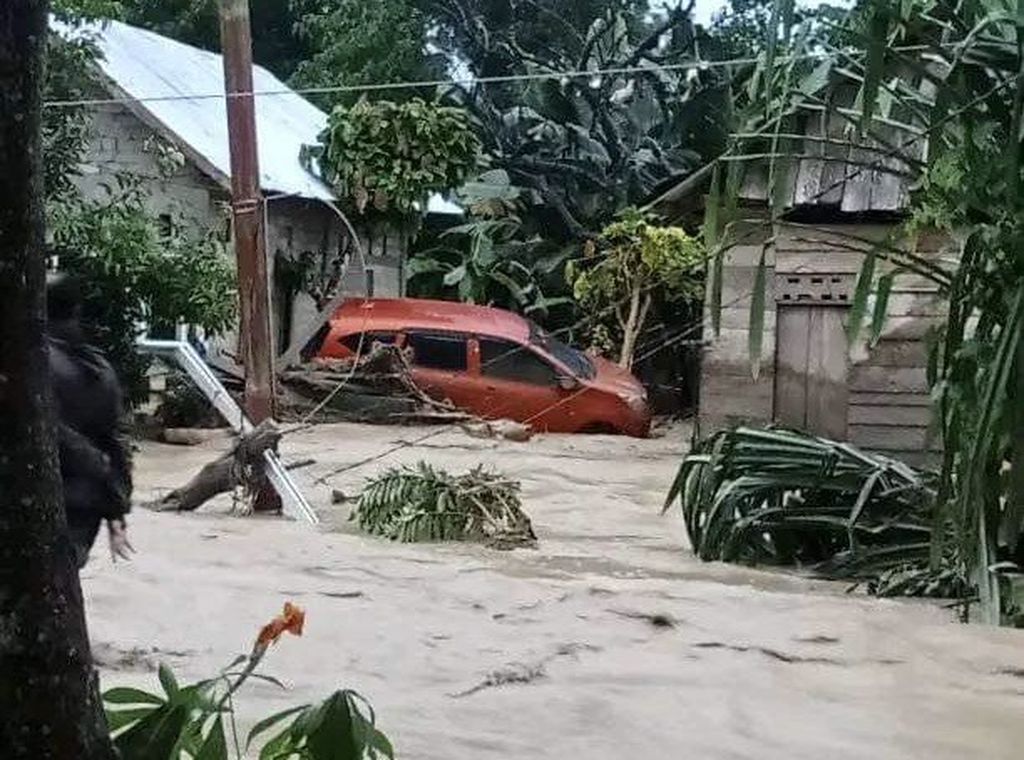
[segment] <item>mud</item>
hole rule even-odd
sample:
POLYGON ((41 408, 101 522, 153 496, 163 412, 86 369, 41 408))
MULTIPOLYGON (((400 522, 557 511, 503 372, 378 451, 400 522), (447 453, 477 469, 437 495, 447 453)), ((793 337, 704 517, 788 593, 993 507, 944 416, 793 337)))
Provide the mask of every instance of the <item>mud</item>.
MULTIPOLYGON (((683 429, 649 442, 613 437, 540 436, 527 444, 474 439, 458 431, 443 431, 413 447, 398 443, 423 438, 425 430, 337 424, 286 437, 285 460, 317 460, 294 473, 326 521, 323 531, 284 521, 203 512, 191 515, 133 512, 129 528, 139 556, 131 565, 115 565, 99 550, 84 572, 90 627, 105 685, 157 685, 153 665, 164 659, 185 679, 207 676, 249 648, 260 626, 289 599, 307 609, 307 631, 301 639, 284 638, 269 655, 265 670, 289 684, 288 692, 260 682, 244 689, 238 700, 243 725, 285 706, 318 699, 339 687, 354 688, 370 699, 401 757, 416 760, 687 758, 702 760, 1018 759, 1024 742, 1024 633, 956 624, 949 611, 928 603, 879 600, 848 594, 844 587, 800 577, 699 562, 689 554, 679 516, 658 514, 688 436, 683 429), (404 546, 360 535, 347 519, 351 504, 330 505, 332 487, 355 495, 366 477, 396 463, 422 459, 457 471, 484 461, 522 480, 524 502, 539 538, 538 549, 501 552, 466 545, 404 546), (398 445, 398 451, 318 484, 321 475, 398 445)), ((147 442, 136 456, 140 500, 177 486, 217 452, 217 442, 186 450, 147 442)), ((226 498, 213 511, 233 508, 226 498)))

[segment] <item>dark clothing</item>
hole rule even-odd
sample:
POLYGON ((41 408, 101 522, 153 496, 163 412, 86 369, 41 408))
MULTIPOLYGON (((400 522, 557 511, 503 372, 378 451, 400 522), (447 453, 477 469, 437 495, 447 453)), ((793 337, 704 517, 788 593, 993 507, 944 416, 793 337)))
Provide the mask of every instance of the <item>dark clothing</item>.
POLYGON ((49 361, 59 423, 58 432, 59 455, 69 533, 76 546, 80 567, 84 563, 102 521, 121 519, 128 510, 131 490, 131 477, 128 450, 120 434, 122 411, 122 396, 119 383, 112 367, 100 352, 86 342, 79 326, 73 322, 51 322, 49 329, 49 361))

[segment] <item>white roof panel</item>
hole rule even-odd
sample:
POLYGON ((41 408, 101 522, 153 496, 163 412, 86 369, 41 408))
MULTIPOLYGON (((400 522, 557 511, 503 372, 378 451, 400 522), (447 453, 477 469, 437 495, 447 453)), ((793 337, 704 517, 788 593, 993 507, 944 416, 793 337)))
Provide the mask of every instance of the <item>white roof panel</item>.
MULTIPOLYGON (((222 57, 146 30, 115 21, 83 27, 94 36, 103 59, 98 63, 104 74, 125 94, 141 102, 133 104, 134 109, 140 109, 197 154, 225 180, 231 176, 225 98, 208 96, 223 92, 224 86, 222 57)), ((261 186, 266 191, 319 199, 334 199, 330 188, 317 177, 304 169, 299 160, 300 149, 305 144, 315 144, 327 121, 326 114, 289 88, 266 69, 254 65, 254 91, 285 93, 256 97, 256 124, 261 186)), ((428 210, 433 213, 461 214, 461 209, 435 194, 429 199, 428 210)), ((66 26, 52 20, 51 25, 65 34, 74 33, 66 26)))

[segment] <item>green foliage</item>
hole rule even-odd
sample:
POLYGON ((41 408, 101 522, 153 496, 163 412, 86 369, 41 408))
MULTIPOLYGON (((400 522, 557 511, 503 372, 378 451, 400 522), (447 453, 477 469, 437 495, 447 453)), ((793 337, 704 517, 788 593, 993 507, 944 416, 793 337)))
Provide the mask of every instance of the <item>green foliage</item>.
POLYGON ((769 143, 774 163, 785 164, 798 143, 787 133, 806 104, 824 108, 824 120, 848 124, 834 144, 882 145, 886 151, 868 152, 869 169, 898 167, 913 189, 904 240, 870 244, 854 239, 853 248, 866 254, 850 326, 851 337, 858 333, 873 289, 872 341, 877 340, 883 328, 887 301, 897 278, 908 273, 929 279, 949 300, 948 319, 933 338, 929 377, 939 409, 944 458, 938 489, 936 523, 949 527, 932 534, 931 558, 937 568, 951 555, 969 571, 971 587, 980 595, 982 618, 990 622, 1009 619, 1021 606, 1019 578, 1024 569, 1024 403, 1024 257, 1024 209, 1021 136, 1024 123, 1024 27, 1015 8, 998 2, 969 4, 912 0, 895 5, 884 0, 867 0, 838 25, 805 27, 794 33, 793 51, 819 50, 815 64, 780 60, 753 73, 748 91, 770 117, 735 139, 739 153, 758 153, 769 143), (936 229, 949 233, 950 255, 942 258, 917 255, 911 241, 936 229), (889 271, 875 275, 876 258, 889 262, 889 271))
POLYGON ((411 296, 445 298, 509 309, 542 319, 549 317, 550 311, 573 305, 564 276, 565 264, 573 249, 556 245, 537 236, 526 237, 518 216, 520 189, 510 185, 507 174, 499 169, 483 173, 475 182, 465 183, 459 191, 459 200, 472 216, 469 222, 443 231, 435 244, 417 252, 407 263, 406 270, 411 296))
POLYGON ((600 322, 605 326, 605 334, 618 346, 622 367, 631 365, 637 337, 642 330, 655 297, 668 302, 700 298, 702 291, 702 279, 705 256, 703 245, 680 228, 659 226, 635 209, 625 211, 620 220, 607 226, 595 243, 585 246, 587 252, 582 262, 570 262, 567 272, 576 300, 587 313, 608 316, 600 322))
POLYGON ((578 61, 586 52, 588 35, 596 20, 614 16, 621 17, 632 35, 644 28, 644 17, 649 5, 648 0, 533 0, 529 2, 509 2, 505 0, 426 0, 420 3, 434 25, 431 42, 444 50, 450 59, 467 61, 482 74, 499 75, 512 73, 519 65, 522 56, 542 60, 552 55, 578 61), (512 48, 508 42, 515 39, 517 50, 512 48))
POLYGON ((963 591, 964 577, 953 564, 937 574, 928 571, 935 494, 934 479, 900 462, 863 452, 850 445, 784 430, 758 430, 741 427, 719 433, 696 446, 682 464, 666 500, 666 509, 679 500, 692 548, 702 560, 810 566, 829 577, 870 580, 876 593, 914 593, 940 596, 963 591))
POLYGON ((352 519, 367 532, 403 542, 468 540, 484 542, 502 547, 533 544, 535 538, 529 518, 522 510, 519 495, 519 483, 479 467, 457 477, 420 461, 415 467, 395 468, 370 481, 359 497, 352 519))
POLYGON ((406 265, 410 294, 416 297, 439 297, 508 309, 544 319, 552 309, 572 304, 574 300, 564 295, 546 295, 544 281, 552 281, 557 289, 559 278, 556 273, 564 267, 568 252, 556 250, 544 258, 536 252, 545 245, 540 239, 518 240, 520 225, 517 220, 508 218, 478 220, 446 230, 441 237, 441 244, 417 253, 406 265))
POLYGON ((122 19, 124 14, 124 3, 119 0, 53 0, 51 7, 53 15, 62 21, 76 23, 80 21, 91 21, 101 19, 122 19))
POLYGON ((370 209, 402 218, 414 216, 422 210, 429 194, 455 188, 468 178, 477 165, 479 144, 470 127, 466 113, 460 109, 414 99, 401 104, 388 101, 361 101, 349 108, 338 106, 332 111, 318 146, 306 146, 302 157, 307 166, 316 165, 321 175, 339 195, 360 212, 370 209))
MULTIPOLYGON (((197 47, 219 53, 221 49, 220 40, 219 0, 120 0, 125 21, 197 47)), ((279 77, 287 79, 299 64, 313 53, 295 27, 299 17, 292 9, 293 0, 248 0, 253 34, 253 57, 255 62, 269 69, 279 77)), ((102 3, 107 0, 85 0, 102 3)))
POLYGON ((137 180, 124 179, 105 199, 87 200, 76 195, 50 206, 50 221, 54 247, 58 252, 60 269, 78 274, 86 289, 84 317, 97 345, 107 352, 133 400, 140 400, 147 393, 144 374, 149 361, 135 352, 134 343, 140 324, 145 323, 156 329, 171 329, 181 321, 202 328, 210 334, 219 334, 232 326, 235 314, 235 274, 221 243, 209 234, 199 238, 185 232, 189 225, 177 223, 170 237, 165 237, 145 208, 145 194, 137 180))
MULTIPOLYGON (((427 18, 412 0, 378 0, 374 2, 359 0, 340 0, 327 4, 317 0, 292 0, 292 11, 296 16, 296 32, 309 50, 309 56, 298 65, 289 83, 299 89, 432 80, 444 76, 444 67, 438 57, 427 54, 425 46, 427 18)), ((313 94, 311 99, 326 106, 354 104, 361 96, 359 92, 313 94)), ((373 100, 378 96, 391 100, 403 99, 426 91, 392 89, 380 93, 368 92, 364 95, 373 100)))
POLYGON ((472 73, 483 76, 515 74, 530 76, 552 72, 650 67, 650 73, 538 79, 476 87, 456 84, 450 95, 473 114, 490 166, 507 171, 513 183, 529 191, 523 214, 525 234, 538 233, 560 242, 586 240, 628 206, 643 204, 664 181, 696 169, 704 156, 718 154, 723 140, 722 119, 729 103, 720 72, 658 68, 666 60, 676 64, 699 58, 692 23, 680 8, 646 18, 635 12, 640 3, 591 3, 574 10, 565 3, 545 3, 511 10, 531 14, 533 20, 513 20, 489 26, 479 17, 446 16, 472 73), (541 23, 559 40, 544 46, 534 34, 541 23), (587 18, 585 6, 605 6, 587 18))
MULTIPOLYGON (((158 672, 162 694, 129 687, 114 687, 103 694, 111 736, 122 760, 240 760, 254 744, 262 744, 259 760, 392 760, 395 754, 388 738, 376 728, 374 712, 362 695, 350 690, 337 690, 321 703, 290 708, 257 722, 242 747, 235 721, 235 697, 244 683, 253 678, 284 688, 278 679, 256 672, 269 646, 282 631, 274 628, 264 642, 265 629, 250 655, 240 655, 216 677, 181 686, 168 666, 161 665, 158 672), (276 730, 272 737, 265 738, 269 732, 276 730)), ((301 634, 301 625, 286 629, 301 634)))
MULTIPOLYGON (((79 167, 88 135, 88 113, 84 107, 44 108, 42 114, 43 170, 44 187, 48 203, 75 194, 74 179, 79 173, 79 167)), ((79 31, 65 38, 51 32, 48 37, 47 52, 48 59, 44 89, 44 100, 74 100, 89 97, 96 91, 91 67, 98 53, 90 34, 79 31)))

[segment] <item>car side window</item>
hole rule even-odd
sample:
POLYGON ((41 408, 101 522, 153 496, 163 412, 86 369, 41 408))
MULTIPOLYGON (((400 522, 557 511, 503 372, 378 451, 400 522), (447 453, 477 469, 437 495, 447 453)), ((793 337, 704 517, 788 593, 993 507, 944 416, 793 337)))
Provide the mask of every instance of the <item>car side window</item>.
POLYGON ((464 336, 433 333, 413 333, 407 333, 405 345, 412 349, 413 359, 413 364, 420 367, 453 371, 465 371, 468 366, 468 355, 467 342, 464 336))
POLYGON ((479 340, 480 350, 481 372, 484 376, 548 387, 557 386, 557 373, 549 363, 525 347, 510 341, 483 338, 479 340))
POLYGON ((354 353, 359 350, 360 339, 362 334, 362 349, 365 353, 372 347, 375 342, 390 345, 396 342, 397 334, 393 332, 367 332, 347 335, 339 341, 354 353))

